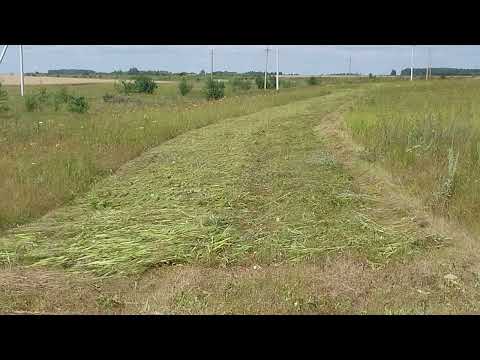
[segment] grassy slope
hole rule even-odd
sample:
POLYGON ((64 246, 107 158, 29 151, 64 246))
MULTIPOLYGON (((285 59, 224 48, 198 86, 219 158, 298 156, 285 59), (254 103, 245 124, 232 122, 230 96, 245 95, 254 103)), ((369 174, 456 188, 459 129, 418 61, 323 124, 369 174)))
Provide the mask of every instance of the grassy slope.
MULTIPOLYGON (((81 311, 88 301, 96 301, 87 311, 260 313, 323 312, 380 312, 467 311, 475 309, 475 290, 467 300, 456 285, 444 287, 442 272, 425 260, 425 254, 431 254, 433 244, 425 231, 382 219, 374 210, 377 202, 336 159, 327 143, 315 133, 314 128, 356 95, 349 90, 264 110, 247 116, 223 120, 216 124, 189 132, 165 143, 126 165, 73 204, 12 232, 0 240, 1 258, 6 266, 15 269, 18 264, 46 265, 96 275, 140 274, 147 269, 167 264, 179 264, 183 266, 163 266, 140 277, 110 278, 98 297, 86 296, 82 303, 54 301, 57 311, 81 311), (423 291, 436 293, 429 299, 417 293, 417 287, 423 291), (443 302, 447 299, 458 306, 452 310, 443 302)), ((32 295, 24 304, 17 300, 22 297, 7 289, 0 300, 3 309, 37 309, 53 311, 44 293, 32 295)), ((393 215, 408 218, 402 209, 394 209, 393 215)), ((50 293, 59 294, 56 287, 50 293)))

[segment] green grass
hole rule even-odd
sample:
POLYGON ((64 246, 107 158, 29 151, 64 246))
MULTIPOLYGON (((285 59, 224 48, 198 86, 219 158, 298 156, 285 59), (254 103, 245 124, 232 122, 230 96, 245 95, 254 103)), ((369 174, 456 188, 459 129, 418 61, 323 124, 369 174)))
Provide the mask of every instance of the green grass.
POLYGON ((465 225, 476 234, 480 233, 478 218, 480 210, 480 125, 480 87, 477 79, 461 79, 457 80, 443 80, 407 82, 381 86, 359 101, 347 118, 347 122, 356 140, 365 146, 368 158, 380 162, 392 172, 400 182, 406 185, 414 195, 420 198, 436 212, 449 217, 465 225))
MULTIPOLYGON (((228 93, 226 98, 217 102, 208 102, 202 98, 202 84, 195 84, 194 89, 185 97, 180 96, 176 84, 161 84, 154 95, 133 95, 128 103, 105 103, 101 97, 106 93, 114 93, 113 84, 67 86, 70 93, 87 97, 91 108, 84 114, 69 113, 64 107, 55 112, 51 106, 45 106, 40 111, 26 112, 24 103, 14 87, 8 87, 10 94, 9 100, 10 112, 0 115, 0 199, 0 230, 30 221, 63 204, 89 189, 96 181, 114 172, 119 166, 150 148, 189 130, 213 123, 221 119, 249 114, 266 108, 320 95, 330 91, 328 87, 286 89, 279 94, 273 92, 253 91, 238 95, 228 93)), ((48 93, 57 91, 61 86, 47 86, 48 93)), ((37 91, 39 87, 27 87, 27 94, 37 91)))
MULTIPOLYGON (((362 255, 375 264, 416 253, 429 245, 428 239, 419 238, 417 233, 382 224, 368 211, 376 204, 369 196, 358 191, 351 177, 327 150, 313 129, 326 114, 333 111, 354 96, 353 90, 339 90, 330 96, 321 87, 317 90, 297 91, 278 95, 226 101, 222 104, 206 105, 202 110, 173 114, 172 124, 183 124, 180 132, 212 122, 216 123, 174 138, 131 162, 116 174, 99 183, 89 192, 72 203, 35 222, 12 231, 0 239, 0 261, 4 264, 18 264, 55 267, 102 276, 139 274, 152 267, 168 264, 192 264, 210 266, 292 263, 322 259, 328 254, 354 253, 362 255), (300 99, 317 95, 308 101, 300 99)), ((138 139, 145 139, 146 134, 164 134, 154 127, 138 139)), ((128 125, 120 121, 122 134, 128 125)), ((128 122, 135 122, 136 117, 131 113, 128 122)), ((83 139, 95 138, 95 131, 83 139)), ((191 300, 179 299, 180 304, 191 300)))

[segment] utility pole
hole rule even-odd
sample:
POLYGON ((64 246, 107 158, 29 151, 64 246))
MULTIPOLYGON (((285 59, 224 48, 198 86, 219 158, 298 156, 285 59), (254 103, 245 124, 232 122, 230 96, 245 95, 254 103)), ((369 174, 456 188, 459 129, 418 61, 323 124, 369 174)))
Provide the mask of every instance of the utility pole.
POLYGON ((429 48, 428 51, 429 68, 429 79, 431 79, 432 75, 431 70, 432 66, 431 53, 431 48, 429 48))
POLYGON ((427 52, 427 60, 426 69, 425 80, 428 80, 429 78, 430 62, 430 50, 428 47, 427 52))
POLYGON ((213 80, 214 64, 214 50, 212 47, 211 52, 211 79, 213 80))
MULTIPOLYGON (((23 60, 23 46, 21 45, 19 45, 19 49, 20 69, 20 87, 21 95, 23 98, 24 94, 24 79, 23 60)), ((2 62, 6 52, 8 45, 5 45, 0 56, 0 63, 2 62)))
POLYGON ((23 46, 21 45, 19 45, 20 55, 20 70, 21 94, 22 98, 24 95, 24 80, 23 61, 23 46))
POLYGON ((267 88, 267 78, 268 62, 268 54, 269 50, 270 50, 268 46, 267 45, 266 52, 266 62, 265 71, 264 86, 264 90, 268 89, 267 88))
POLYGON ((410 80, 413 81, 413 76, 414 60, 414 46, 412 46, 411 63, 411 73, 410 80))
POLYGON ((276 89, 278 92, 279 88, 279 50, 277 47, 276 52, 276 89))
POLYGON ((8 45, 5 45, 3 50, 0 56, 0 65, 3 59, 5 54, 8 47, 8 45))

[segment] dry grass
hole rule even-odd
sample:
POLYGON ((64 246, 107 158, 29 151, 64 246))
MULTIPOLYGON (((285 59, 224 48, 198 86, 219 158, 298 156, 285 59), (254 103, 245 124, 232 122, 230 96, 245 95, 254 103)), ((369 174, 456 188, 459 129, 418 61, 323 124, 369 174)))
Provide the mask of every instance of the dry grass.
POLYGON ((407 187, 415 197, 420 199, 435 212, 448 217, 466 226, 476 235, 480 234, 478 218, 480 207, 480 131, 479 107, 480 95, 477 80, 464 79, 460 80, 439 80, 392 86, 381 86, 356 103, 352 111, 346 118, 355 139, 365 147, 365 158, 381 163, 397 178, 397 182, 407 187))
MULTIPOLYGON (((26 86, 31 85, 64 85, 87 84, 96 84, 100 83, 107 84, 114 83, 117 79, 86 78, 75 78, 61 77, 39 76, 24 76, 24 83, 26 86)), ((4 85, 20 85, 20 79, 19 75, 12 75, 0 74, 0 82, 4 85)), ((160 84, 169 83, 176 83, 173 81, 155 81, 160 84)))

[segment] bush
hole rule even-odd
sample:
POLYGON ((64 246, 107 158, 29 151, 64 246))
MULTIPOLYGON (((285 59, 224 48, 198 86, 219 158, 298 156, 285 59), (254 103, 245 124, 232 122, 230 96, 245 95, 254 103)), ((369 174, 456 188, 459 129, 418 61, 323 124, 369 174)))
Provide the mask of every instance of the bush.
POLYGON ((192 88, 192 85, 187 82, 185 78, 184 79, 183 77, 178 86, 179 88, 179 90, 182 96, 184 96, 190 92, 192 88))
POLYGON ((73 95, 69 97, 68 106, 68 110, 72 112, 83 113, 84 113, 88 110, 89 106, 87 101, 85 97, 83 96, 73 96, 73 95))
POLYGON ((311 76, 307 81, 307 84, 310 85, 317 85, 318 83, 318 79, 315 77, 311 76))
POLYGON ((48 96, 47 89, 43 87, 41 88, 39 88, 37 94, 37 99, 40 104, 44 104, 48 103, 49 99, 49 94, 48 96))
POLYGON ((29 94, 24 96, 25 107, 27 112, 32 112, 38 110, 40 107, 40 105, 36 95, 34 94, 29 94))
POLYGON ((2 85, 0 82, 0 112, 3 112, 8 111, 9 108, 7 104, 8 99, 8 95, 7 91, 2 89, 2 85))
POLYGON ((70 96, 68 93, 67 89, 64 87, 63 87, 57 91, 53 96, 53 102, 54 110, 57 111, 58 111, 61 105, 67 103, 68 103, 69 98, 70 96))
POLYGON ((134 83, 135 91, 139 93, 145 93, 152 94, 155 90, 157 87, 157 85, 154 80, 148 77, 144 76, 135 79, 134 83))
POLYGON ((117 82, 114 87, 120 92, 125 94, 136 93, 147 93, 152 94, 157 87, 157 84, 150 78, 145 76, 141 76, 131 81, 122 80, 119 85, 117 82))
POLYGON ((114 95, 107 93, 103 96, 104 103, 105 102, 112 102, 114 98, 114 95))
POLYGON ((256 77, 255 78, 255 82, 257 86, 258 89, 260 89, 264 88, 264 77, 258 76, 256 77))
POLYGON ((205 95, 208 100, 212 99, 217 100, 224 97, 224 93, 225 85, 224 83, 219 81, 213 80, 209 78, 206 83, 205 90, 204 88, 205 95))
POLYGON ((232 89, 235 91, 241 90, 242 91, 246 91, 250 89, 251 87, 251 83, 248 79, 234 78, 231 82, 232 89))
POLYGON ((280 80, 279 86, 282 88, 292 88, 297 86, 296 82, 292 80, 280 80))
MULTIPOLYGON (((267 75, 267 83, 266 85, 267 89, 275 89, 276 87, 276 77, 271 75, 267 75)), ((257 76, 255 79, 256 84, 259 89, 264 89, 265 85, 265 80, 264 76, 257 76)))
POLYGON ((67 103, 69 99, 69 96, 68 91, 66 87, 62 87, 55 93, 55 97, 57 97, 61 103, 67 103))

